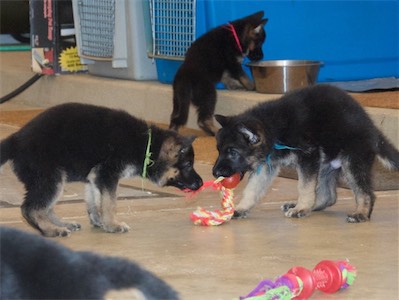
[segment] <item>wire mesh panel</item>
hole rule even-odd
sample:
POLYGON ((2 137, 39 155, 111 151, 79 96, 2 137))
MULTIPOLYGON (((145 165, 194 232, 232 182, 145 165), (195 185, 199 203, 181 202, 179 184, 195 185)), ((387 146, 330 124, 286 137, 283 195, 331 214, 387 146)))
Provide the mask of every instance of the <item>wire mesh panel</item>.
POLYGON ((74 20, 79 22, 80 26, 81 41, 80 46, 81 55, 86 57, 107 58, 112 59, 114 47, 114 42, 113 42, 115 27, 115 0, 78 0, 78 10, 79 20, 74 20))
POLYGON ((196 5, 196 0, 150 0, 151 20, 152 29, 153 51, 153 57, 175 59, 183 59, 188 48, 195 39, 196 5))

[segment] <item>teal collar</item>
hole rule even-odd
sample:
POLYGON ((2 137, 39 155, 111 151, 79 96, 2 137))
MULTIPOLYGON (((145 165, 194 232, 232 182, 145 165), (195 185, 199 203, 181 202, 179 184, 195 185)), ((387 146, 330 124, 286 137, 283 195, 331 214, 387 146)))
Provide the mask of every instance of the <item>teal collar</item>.
MULTIPOLYGON (((273 146, 273 149, 276 150, 302 150, 301 148, 293 147, 277 143, 276 142, 273 146)), ((273 151, 271 151, 267 156, 265 162, 259 165, 257 169, 257 174, 259 174, 261 170, 262 165, 266 163, 271 171, 273 168, 271 162, 272 155, 273 151)))

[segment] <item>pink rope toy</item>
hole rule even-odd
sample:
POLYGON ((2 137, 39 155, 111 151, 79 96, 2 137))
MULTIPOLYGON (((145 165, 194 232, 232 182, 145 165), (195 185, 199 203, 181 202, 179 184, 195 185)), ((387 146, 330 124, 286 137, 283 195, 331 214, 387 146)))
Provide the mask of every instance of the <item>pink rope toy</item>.
POLYGON ((195 191, 189 190, 185 190, 185 192, 190 192, 194 196, 199 192, 207 188, 211 187, 215 190, 219 190, 222 199, 221 202, 222 210, 209 211, 203 208, 199 207, 195 211, 190 214, 191 219, 195 225, 212 226, 216 226, 224 223, 230 220, 234 213, 234 195, 233 190, 240 181, 240 174, 235 174, 230 177, 226 178, 220 177, 214 181, 210 181, 204 182, 203 186, 199 190, 195 191))
POLYGON ((256 288, 247 295, 238 299, 241 300, 288 300, 292 299, 299 300, 304 300, 309 298, 316 289, 326 293, 333 293, 346 288, 352 285, 356 277, 356 268, 350 264, 348 260, 341 260, 337 261, 327 260, 323 260, 317 264, 312 271, 302 267, 293 267, 286 273, 278 278, 274 281, 270 280, 264 280, 259 283, 256 288))

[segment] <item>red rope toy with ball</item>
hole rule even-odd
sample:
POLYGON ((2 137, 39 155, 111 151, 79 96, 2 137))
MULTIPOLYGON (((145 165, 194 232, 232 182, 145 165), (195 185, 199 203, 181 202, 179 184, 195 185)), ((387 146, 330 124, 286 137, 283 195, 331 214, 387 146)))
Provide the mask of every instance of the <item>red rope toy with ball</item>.
POLYGON ((215 190, 219 190, 222 199, 221 202, 222 210, 209 211, 203 208, 199 207, 195 211, 190 214, 191 219, 195 225, 214 226, 222 224, 230 220, 234 213, 234 195, 233 190, 237 185, 240 181, 240 175, 237 173, 229 177, 220 177, 214 181, 210 181, 204 182, 203 186, 197 191, 187 190, 185 191, 193 194, 191 195, 195 195, 199 192, 211 186, 215 190))

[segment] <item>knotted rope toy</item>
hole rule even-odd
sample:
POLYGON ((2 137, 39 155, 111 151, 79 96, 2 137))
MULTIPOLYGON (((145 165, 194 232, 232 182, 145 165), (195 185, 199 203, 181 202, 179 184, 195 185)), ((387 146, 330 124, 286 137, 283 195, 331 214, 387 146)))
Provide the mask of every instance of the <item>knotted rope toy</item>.
POLYGON ((224 178, 225 177, 220 177, 214 181, 210 181, 204 182, 203 186, 197 191, 187 190, 184 192, 189 192, 194 195, 203 190, 207 188, 211 187, 215 190, 219 190, 221 197, 221 202, 222 210, 209 211, 203 208, 199 207, 195 211, 190 214, 191 219, 195 225, 212 226, 216 226, 224 223, 230 220, 234 213, 234 194, 233 190, 237 185, 240 181, 240 174, 236 173, 230 177, 224 178))
POLYGON ((317 264, 312 271, 302 267, 293 267, 285 274, 281 276, 274 281, 268 280, 261 281, 256 288, 247 295, 238 299, 241 300, 287 300, 292 299, 301 300, 308 299, 316 289, 328 293, 334 293, 341 289, 345 289, 354 283, 356 275, 356 268, 350 264, 348 260, 333 261, 329 260, 323 260, 317 264))

